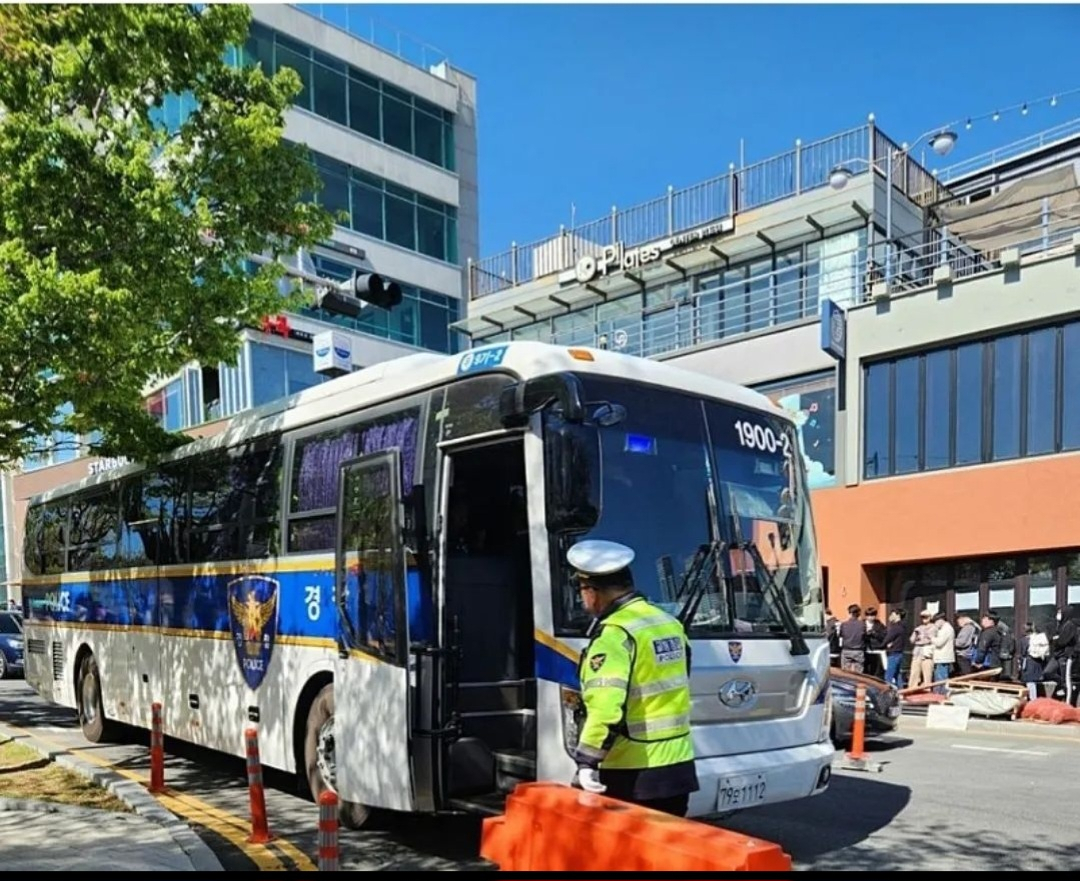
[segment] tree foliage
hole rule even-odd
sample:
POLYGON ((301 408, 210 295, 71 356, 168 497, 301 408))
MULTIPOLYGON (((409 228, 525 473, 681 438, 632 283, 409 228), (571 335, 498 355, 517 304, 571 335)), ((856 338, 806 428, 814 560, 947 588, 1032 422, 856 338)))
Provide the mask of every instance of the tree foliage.
POLYGON ((97 452, 148 459, 176 443, 145 410, 143 395, 147 383, 194 361, 210 364, 234 359, 238 346, 237 328, 283 309, 278 266, 268 265, 253 276, 243 271, 243 260, 254 252, 276 257, 328 237, 332 219, 307 196, 319 183, 301 148, 283 142, 284 113, 301 86, 298 75, 285 69, 269 79, 260 68, 239 68, 226 63, 227 52, 246 40, 250 13, 243 5, 0 5, 0 460, 11 461, 34 449, 38 437, 56 430, 102 434, 97 452), (160 119, 165 99, 188 93, 197 107, 177 130, 168 131, 160 119))

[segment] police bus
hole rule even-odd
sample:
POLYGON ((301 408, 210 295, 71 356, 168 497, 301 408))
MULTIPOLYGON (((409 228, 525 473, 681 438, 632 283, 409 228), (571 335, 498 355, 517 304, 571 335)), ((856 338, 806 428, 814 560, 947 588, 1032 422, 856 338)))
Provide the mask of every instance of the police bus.
POLYGON ((521 781, 570 781, 581 711, 577 668, 589 626, 566 561, 568 547, 584 538, 616 540, 633 548, 636 589, 683 620, 692 643, 692 729, 701 789, 691 797, 691 817, 814 795, 827 787, 831 760, 828 644, 824 636, 822 588, 799 435, 785 414, 756 392, 671 366, 607 351, 515 342, 449 356, 417 354, 364 369, 235 417, 221 434, 188 443, 151 468, 131 464, 37 496, 28 505, 24 546, 27 680, 46 699, 76 710, 85 736, 95 743, 113 736, 118 723, 148 728, 152 703, 161 701, 166 735, 241 757, 247 727, 258 726, 263 764, 295 774, 309 796, 336 789, 347 824, 360 825, 373 808, 418 812, 498 810, 503 796, 521 781))

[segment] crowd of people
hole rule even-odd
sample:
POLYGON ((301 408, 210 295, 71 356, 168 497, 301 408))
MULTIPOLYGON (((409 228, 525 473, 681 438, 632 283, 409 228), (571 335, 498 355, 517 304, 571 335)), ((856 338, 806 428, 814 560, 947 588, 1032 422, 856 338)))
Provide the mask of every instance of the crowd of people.
POLYGON ((977 618, 961 611, 952 622, 943 611, 922 610, 919 623, 909 630, 904 609, 894 608, 888 614, 888 624, 879 620, 876 608, 850 605, 847 620, 841 622, 826 610, 830 650, 834 664, 846 670, 878 676, 897 688, 909 688, 931 686, 943 694, 945 685, 933 685, 953 677, 999 668, 1001 672, 989 678, 1026 683, 1030 697, 1054 696, 1076 708, 1080 694, 1075 671, 1080 668, 1080 642, 1074 608, 1058 609, 1053 627, 1043 629, 1028 623, 1018 640, 1006 623, 993 611, 982 612, 977 618), (910 663, 906 672, 902 669, 905 654, 910 649, 910 663))

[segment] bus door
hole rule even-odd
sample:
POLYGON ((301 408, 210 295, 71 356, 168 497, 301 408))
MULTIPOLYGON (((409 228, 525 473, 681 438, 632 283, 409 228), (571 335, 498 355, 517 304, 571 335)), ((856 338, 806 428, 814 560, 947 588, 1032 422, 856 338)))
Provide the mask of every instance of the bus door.
POLYGON ((336 665, 334 694, 335 786, 341 798, 371 807, 408 811, 414 804, 409 745, 409 648, 405 562, 403 545, 399 452, 395 449, 364 456, 342 463, 336 546, 336 598, 339 622, 339 657, 336 665))
POLYGON ((501 433, 440 444, 439 573, 440 642, 446 662, 441 669, 441 708, 434 718, 443 733, 442 792, 447 804, 485 807, 519 783, 535 779, 536 735, 536 696, 531 569, 523 439, 520 434, 501 433))

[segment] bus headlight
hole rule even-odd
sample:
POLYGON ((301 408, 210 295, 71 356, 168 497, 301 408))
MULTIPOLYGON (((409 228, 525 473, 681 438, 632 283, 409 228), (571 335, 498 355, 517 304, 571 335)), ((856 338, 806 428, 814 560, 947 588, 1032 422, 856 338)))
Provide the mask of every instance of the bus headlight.
POLYGON ((822 719, 822 725, 819 732, 818 743, 823 743, 829 740, 831 733, 831 727, 833 712, 833 701, 831 691, 827 689, 825 693, 824 708, 822 719))
POLYGON ((584 709, 580 692, 563 686, 560 690, 560 698, 564 747, 566 751, 572 758, 575 754, 579 740, 581 723, 584 713, 584 709))

